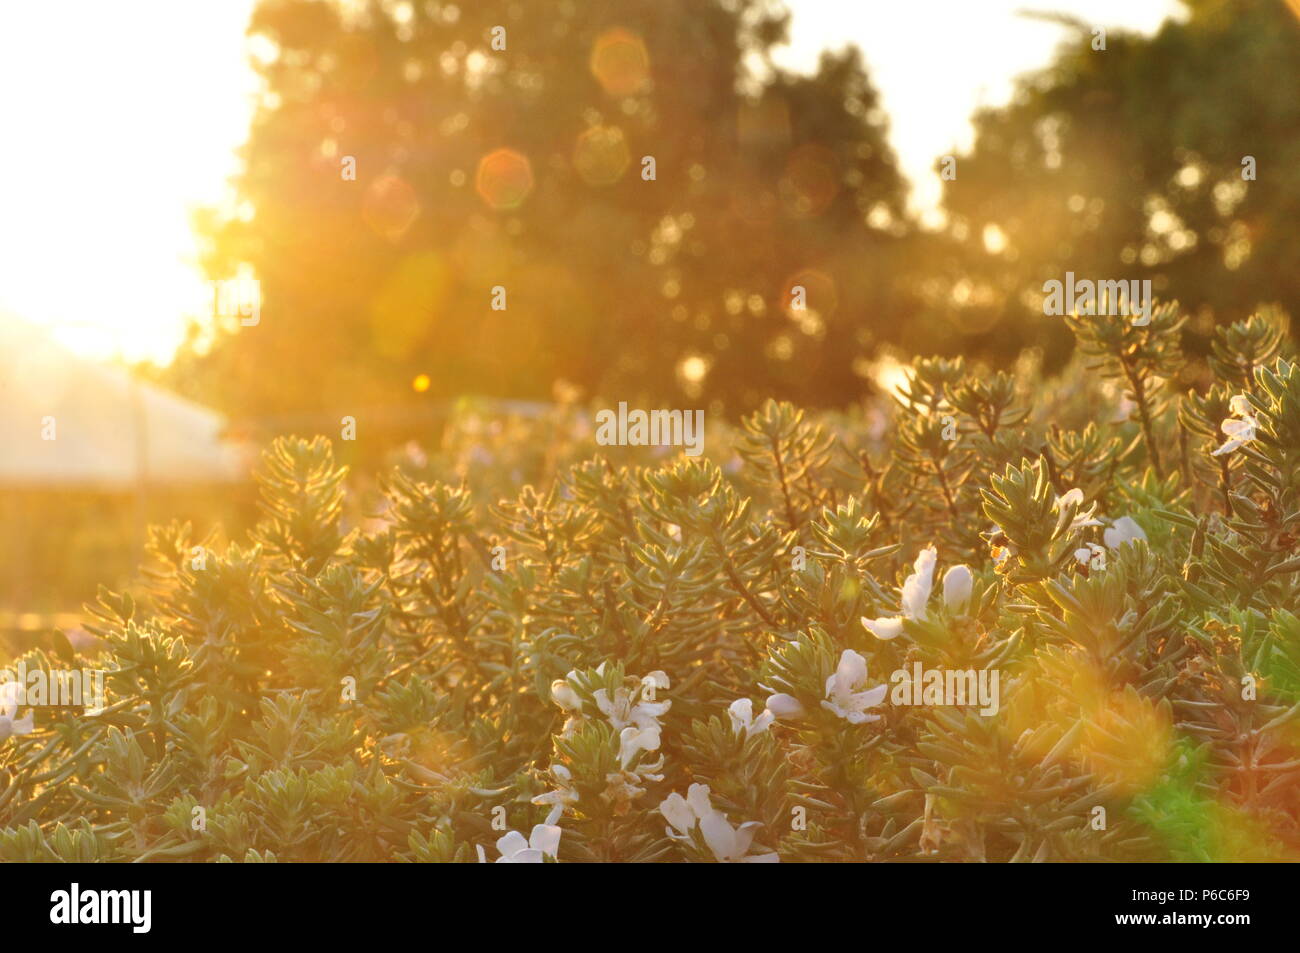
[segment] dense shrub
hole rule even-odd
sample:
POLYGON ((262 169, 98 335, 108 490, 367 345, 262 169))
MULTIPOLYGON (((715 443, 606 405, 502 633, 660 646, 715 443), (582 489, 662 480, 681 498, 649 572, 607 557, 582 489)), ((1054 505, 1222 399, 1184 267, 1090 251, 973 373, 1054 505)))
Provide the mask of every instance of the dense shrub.
POLYGON ((917 360, 895 409, 816 418, 770 402, 727 438, 712 429, 704 458, 592 445, 554 421, 462 437, 389 475, 374 519, 350 526, 347 479, 327 440, 280 439, 266 454, 260 477, 265 517, 245 543, 219 546, 174 524, 152 534, 147 592, 101 594, 92 611, 103 654, 79 661, 65 642, 25 657, 30 666, 98 665, 109 670, 105 713, 35 707, 33 724, 3 721, 0 855, 7 859, 452 861, 557 856, 561 861, 738 860, 1179 860, 1292 858, 1300 849, 1300 617, 1300 376, 1278 320, 1259 316, 1222 331, 1203 386, 1175 400, 1181 320, 1166 306, 1145 326, 1109 317, 1072 319, 1082 361, 1062 381, 1038 382, 1031 369, 991 374, 958 361, 917 360), (998 673, 996 714, 974 705, 901 704, 916 669, 998 673), (514 455, 544 449, 557 476, 504 496, 481 488, 510 484, 514 455), (451 466, 455 441, 474 450, 471 471, 451 466))

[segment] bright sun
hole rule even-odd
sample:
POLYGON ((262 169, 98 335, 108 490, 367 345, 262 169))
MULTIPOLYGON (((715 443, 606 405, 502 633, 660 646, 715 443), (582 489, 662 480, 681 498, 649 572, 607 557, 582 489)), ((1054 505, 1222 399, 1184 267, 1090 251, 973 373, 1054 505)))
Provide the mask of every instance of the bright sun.
POLYGON ((226 181, 239 167, 234 151, 246 136, 257 81, 244 59, 242 38, 253 0, 194 3, 154 0, 107 3, 84 0, 67 4, 4 4, 0 17, 0 311, 49 328, 59 340, 85 355, 168 361, 182 338, 186 316, 207 314, 210 291, 195 263, 197 248, 189 219, 192 208, 227 201, 226 181))

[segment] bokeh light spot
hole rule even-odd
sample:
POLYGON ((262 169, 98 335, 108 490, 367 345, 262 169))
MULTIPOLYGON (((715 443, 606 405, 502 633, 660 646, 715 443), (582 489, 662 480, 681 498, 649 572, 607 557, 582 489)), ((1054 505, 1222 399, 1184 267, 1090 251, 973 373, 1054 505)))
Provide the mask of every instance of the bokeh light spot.
POLYGON ((362 203, 362 217, 369 227, 379 235, 391 241, 397 241, 407 232, 422 211, 415 189, 398 175, 389 173, 382 176, 373 182, 367 190, 362 203))
POLYGON ((797 217, 814 217, 824 212, 839 191, 840 185, 839 161, 831 150, 817 144, 806 144, 795 150, 788 160, 782 185, 788 209, 797 217))
POLYGON ((596 126, 580 134, 575 145, 573 157, 574 167, 587 185, 611 185, 623 176, 630 161, 629 150, 622 130, 612 126, 596 126))
POLYGON ((810 315, 823 319, 833 315, 838 306, 838 291, 836 281, 828 273, 815 269, 803 269, 792 276, 784 283, 780 291, 782 307, 787 316, 801 325, 810 320, 810 315), (803 288, 803 309, 796 308, 796 288, 803 288))
POLYGON ((648 52, 640 37, 623 28, 614 28, 601 34, 594 43, 590 61, 591 71, 606 92, 616 96, 630 96, 642 89, 650 79, 650 62, 648 52))
POLYGON ((693 398, 699 396, 703 391, 703 386, 711 367, 711 360, 706 356, 699 354, 689 354, 682 357, 678 362, 676 369, 676 373, 678 384, 686 395, 693 398))
POLYGON ((523 155, 511 149, 500 148, 484 156, 480 162, 476 173, 475 188, 480 197, 491 208, 501 210, 519 208, 535 185, 530 161, 523 155))

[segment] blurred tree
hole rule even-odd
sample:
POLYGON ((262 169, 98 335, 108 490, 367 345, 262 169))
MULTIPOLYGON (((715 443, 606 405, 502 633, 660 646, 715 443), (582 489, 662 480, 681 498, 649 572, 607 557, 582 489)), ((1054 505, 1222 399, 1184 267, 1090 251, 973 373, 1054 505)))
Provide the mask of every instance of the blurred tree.
POLYGON ((1186 0, 1186 22, 1168 21, 1152 39, 1109 31, 1104 50, 1094 49, 1093 25, 1060 17, 1075 30, 1051 67, 1022 81, 1011 105, 977 115, 975 148, 958 161, 958 175, 944 184, 950 229, 936 244, 930 270, 938 280, 935 294, 953 301, 950 320, 973 339, 954 347, 968 351, 996 339, 1044 341, 1058 357, 1069 347, 1069 335, 1059 319, 1041 315, 1042 282, 1073 270, 1079 278, 1150 278, 1155 296, 1178 299, 1192 316, 1190 348, 1204 351, 1214 323, 1244 318, 1259 304, 1277 303, 1293 313, 1300 307, 1300 246, 1294 225, 1300 209, 1300 7, 1277 0, 1186 0))
POLYGON ((856 49, 822 58, 816 76, 794 76, 775 67, 768 54, 784 38, 788 16, 772 0, 477 0, 473 4, 262 1, 251 24, 255 62, 266 83, 237 182, 239 215, 203 215, 210 277, 221 280, 248 266, 262 284, 259 324, 194 337, 173 374, 238 415, 338 412, 472 393, 549 399, 558 380, 606 400, 709 401, 733 414, 776 394, 811 404, 842 403, 861 389, 853 359, 869 352, 875 328, 898 326, 903 293, 896 280, 907 231, 903 185, 885 139, 885 118, 856 49), (806 311, 792 307, 794 285, 805 288, 806 311))

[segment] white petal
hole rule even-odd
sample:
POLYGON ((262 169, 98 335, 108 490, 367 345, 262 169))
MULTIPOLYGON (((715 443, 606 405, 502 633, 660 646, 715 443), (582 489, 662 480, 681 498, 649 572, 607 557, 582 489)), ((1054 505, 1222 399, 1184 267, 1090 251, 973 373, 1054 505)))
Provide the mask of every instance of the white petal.
POLYGON ((877 638, 883 640, 892 640, 902 633, 904 620, 900 617, 882 618, 870 620, 863 617, 860 621, 865 628, 877 638))
POLYGON ((716 811, 711 803, 709 786, 702 784, 696 783, 689 786, 686 799, 697 818, 701 818, 716 811))
POLYGON ((1068 504, 1072 503, 1077 507, 1082 505, 1084 501, 1084 496, 1082 490, 1078 488, 1071 488, 1056 499, 1055 504, 1058 511, 1063 510, 1068 504))
POLYGON ((521 833, 511 830, 496 841, 497 850, 504 857, 511 857, 528 847, 528 843, 521 833))
POLYGON ((734 732, 739 734, 747 730, 753 721, 752 702, 746 698, 735 700, 728 708, 728 713, 734 732))
POLYGON ((952 612, 956 612, 969 601, 973 587, 973 576, 970 569, 964 565, 956 565, 949 568, 943 577, 943 593, 945 606, 952 612))
POLYGON ((580 712, 582 708, 582 701, 568 681, 556 679, 551 685, 552 699, 562 710, 580 712))
POLYGON ((857 685, 864 681, 867 676, 867 664, 865 658, 854 650, 847 649, 842 652, 834 677, 836 693, 848 693, 857 685))
POLYGON ((498 859, 497 863, 537 863, 539 864, 544 862, 544 855, 540 850, 525 848, 509 856, 503 856, 498 859))
POLYGON ((753 721, 748 730, 748 735, 757 734, 763 732, 772 724, 775 719, 774 713, 766 709, 753 721))
POLYGON ((22 692, 22 687, 18 681, 6 681, 0 684, 0 715, 12 719, 16 714, 18 706, 19 697, 22 692))
POLYGON ((820 703, 823 708, 830 711, 838 717, 843 718, 849 717, 851 713, 832 701, 825 700, 820 703))
POLYGON ((528 842, 530 847, 556 858, 563 829, 557 826, 546 824, 538 824, 533 828, 528 842))
POLYGON ((676 793, 672 793, 660 804, 658 809, 673 828, 683 835, 688 833, 695 824, 696 816, 687 802, 682 796, 676 793))
POLYGON ((778 718, 790 718, 802 716, 806 711, 797 698, 785 693, 777 693, 769 696, 766 702, 766 710, 778 718))
POLYGON ((1223 421, 1221 425, 1222 432, 1228 436, 1247 440, 1253 439, 1256 423, 1252 417, 1238 420, 1230 418, 1223 421))
POLYGON ((751 821, 741 824, 736 833, 736 856, 739 857, 747 853, 757 830, 763 826, 762 823, 751 821))
POLYGON ((933 574, 937 557, 937 550, 932 546, 927 546, 918 556, 914 564, 914 573, 905 580, 901 595, 901 608, 903 617, 917 619, 924 618, 933 583, 933 574))
POLYGON ((1097 506, 1095 502, 1084 512, 1076 512, 1072 518, 1069 527, 1071 531, 1085 527, 1102 525, 1100 520, 1096 519, 1094 516, 1097 506))
POLYGON ((1123 544, 1140 540, 1145 542, 1147 538, 1140 525, 1130 517, 1124 516, 1114 521, 1113 525, 1102 533, 1106 546, 1112 549, 1117 549, 1123 544))
POLYGON ((658 748, 660 739, 658 730, 644 730, 629 725, 620 731, 620 757, 621 767, 626 770, 641 751, 652 751, 658 748))
POLYGON ((874 688, 851 696, 852 706, 858 710, 877 707, 887 695, 889 686, 884 683, 874 688))
POLYGON ((634 721, 640 723, 651 722, 665 714, 671 707, 672 701, 662 702, 641 702, 634 706, 629 717, 634 721))
POLYGON ((699 819, 700 829, 706 843, 719 861, 728 861, 738 857, 736 833, 721 812, 715 811, 699 819))
POLYGON ((1229 403, 1229 408, 1231 413, 1243 417, 1251 415, 1253 409, 1247 396, 1243 394, 1232 396, 1229 403))

